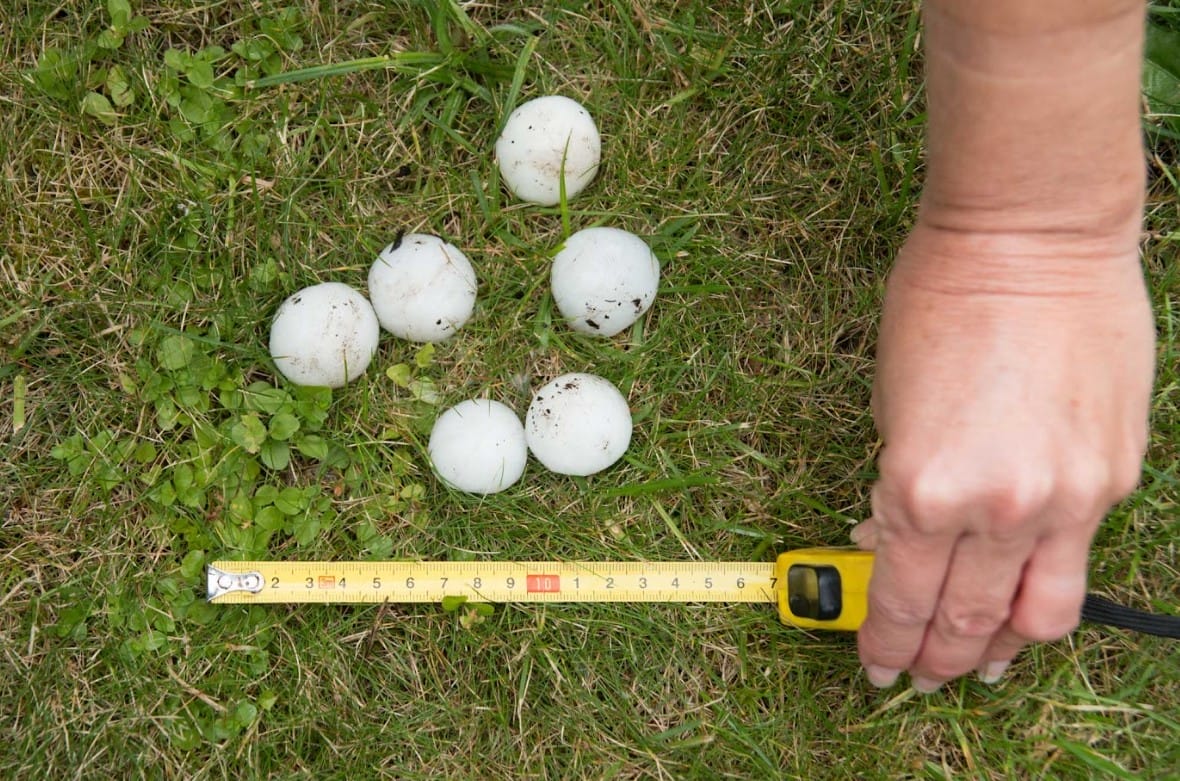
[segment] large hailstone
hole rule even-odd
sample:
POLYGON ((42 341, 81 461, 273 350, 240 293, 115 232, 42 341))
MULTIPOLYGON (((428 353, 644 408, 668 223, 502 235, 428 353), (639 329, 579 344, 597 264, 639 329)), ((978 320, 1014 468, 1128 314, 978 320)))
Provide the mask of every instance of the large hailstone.
POLYGON ((470 399, 451 407, 435 421, 427 448, 433 467, 440 478, 453 487, 466 492, 484 494, 500 492, 517 482, 523 473, 527 458, 527 451, 523 427, 515 412, 502 403, 487 399, 470 399))
POLYGON ((359 292, 344 283, 326 282, 305 288, 287 298, 280 306, 271 325, 269 351, 277 368, 288 380, 298 385, 340 387, 364 373, 377 349, 380 331, 377 318, 368 300, 359 292))
POLYGON ((601 156, 601 140, 593 118, 584 107, 572 99, 556 95, 537 98, 521 105, 510 115, 495 146, 495 154, 503 180, 511 192, 522 200, 542 205, 554 205, 560 201, 560 184, 564 170, 566 197, 571 199, 585 188, 596 176, 601 156))
POLYGON ((579 332, 604 336, 613 336, 631 325, 651 307, 658 289, 660 268, 658 259, 642 239, 626 231, 608 227, 593 227, 572 234, 555 256, 551 272, 551 282, 555 303, 570 327, 579 332))
POLYGON ((368 279, 369 294, 380 325, 396 336, 415 342, 437 342, 448 338, 466 323, 474 309, 477 287, 476 275, 467 257, 457 248, 438 237, 422 234, 409 234, 383 250, 370 268, 368 279))
POLYGON ((525 437, 529 450, 547 469, 562 474, 585 476, 600 472, 613 464, 626 452, 632 433, 632 420, 627 401, 613 384, 601 377, 584 373, 569 373, 556 378, 537 391, 527 411, 525 421, 525 437))

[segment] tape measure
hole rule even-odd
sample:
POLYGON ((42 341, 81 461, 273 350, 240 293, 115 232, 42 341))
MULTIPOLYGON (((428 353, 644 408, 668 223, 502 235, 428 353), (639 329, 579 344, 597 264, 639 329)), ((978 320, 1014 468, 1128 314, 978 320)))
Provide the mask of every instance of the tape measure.
POLYGON ((874 560, 869 552, 838 548, 809 548, 783 553, 773 563, 731 562, 357 561, 215 561, 207 567, 208 600, 216 604, 311 603, 440 603, 446 600, 499 603, 638 602, 669 603, 776 603, 781 621, 802 628, 856 631, 867 613, 867 588, 874 560))

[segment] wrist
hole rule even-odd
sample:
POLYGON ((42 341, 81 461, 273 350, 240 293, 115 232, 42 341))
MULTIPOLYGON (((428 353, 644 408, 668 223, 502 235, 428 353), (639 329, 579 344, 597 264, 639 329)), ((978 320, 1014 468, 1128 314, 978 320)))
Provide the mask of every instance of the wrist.
POLYGON ((909 286, 952 295, 990 295, 1057 298, 1088 298, 1101 301, 1143 295, 1144 285, 1138 250, 1138 215, 1127 224, 1108 231, 1040 231, 949 228, 922 214, 900 251, 890 277, 890 284, 909 286))
POLYGON ((1028 3, 1006 0, 984 3, 926 1, 926 39, 928 122, 928 163, 920 219, 947 230, 977 233, 1135 235, 1142 206, 1145 172, 1139 112, 1139 78, 1142 64, 1143 6, 1121 0, 1075 0, 1062 12, 1063 0, 1028 3))

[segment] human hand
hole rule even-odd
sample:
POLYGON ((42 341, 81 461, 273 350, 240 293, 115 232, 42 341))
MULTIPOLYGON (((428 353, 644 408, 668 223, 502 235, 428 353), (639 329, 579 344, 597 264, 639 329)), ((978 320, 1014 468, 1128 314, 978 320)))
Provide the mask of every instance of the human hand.
POLYGON ((1044 234, 1023 237, 939 231, 919 222, 903 249, 888 282, 880 333, 873 409, 884 447, 879 461, 880 477, 872 492, 872 517, 853 530, 854 542, 875 552, 868 616, 859 633, 860 657, 871 683, 887 687, 906 669, 916 690, 931 692, 944 682, 974 670, 987 682, 995 682, 1025 643, 1058 639, 1076 627, 1084 597, 1089 546, 1101 518, 1137 484, 1146 439, 1153 366, 1154 327, 1133 239, 1069 238, 1044 234))

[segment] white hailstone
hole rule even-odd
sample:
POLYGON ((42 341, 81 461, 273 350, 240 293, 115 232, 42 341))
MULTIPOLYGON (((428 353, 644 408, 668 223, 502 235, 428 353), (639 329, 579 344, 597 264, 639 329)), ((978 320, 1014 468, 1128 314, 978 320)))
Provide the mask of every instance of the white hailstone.
POLYGON ((516 483, 522 475, 528 458, 523 427, 515 412, 502 403, 487 399, 470 399, 462 402, 445 411, 434 423, 427 448, 436 474, 446 483, 459 490, 471 493, 488 494, 499 492, 516 483))
POLYGON ((551 273, 551 282, 555 303, 570 327, 579 332, 610 337, 631 325, 651 307, 659 285, 660 263, 642 238, 623 230, 607 227, 593 227, 578 232, 569 237, 554 258, 551 273))
POLYGON ((377 318, 368 300, 358 291, 343 283, 327 282, 302 289, 285 300, 279 307, 272 323, 269 342, 269 352, 281 374, 296 385, 340 387, 364 373, 377 349, 380 331, 377 318))
POLYGON ((614 464, 625 452, 630 442, 632 427, 631 413, 626 400, 614 385, 601 377, 584 373, 569 373, 556 378, 537 391, 527 411, 525 421, 525 437, 529 450, 549 470, 562 474, 585 476, 599 472, 614 464))
POLYGON ((384 249, 370 268, 368 279, 369 294, 380 325, 396 336, 415 342, 439 342, 452 335, 468 321, 474 309, 477 287, 476 275, 467 257, 457 248, 438 237, 422 234, 409 234, 384 249))
POLYGON ((593 118, 581 104, 567 97, 553 95, 536 98, 521 105, 511 113, 495 146, 495 154, 502 177, 509 190, 521 200, 542 205, 553 205, 559 203, 561 181, 564 174, 566 198, 571 199, 585 188, 596 176, 601 156, 601 140, 593 118))

